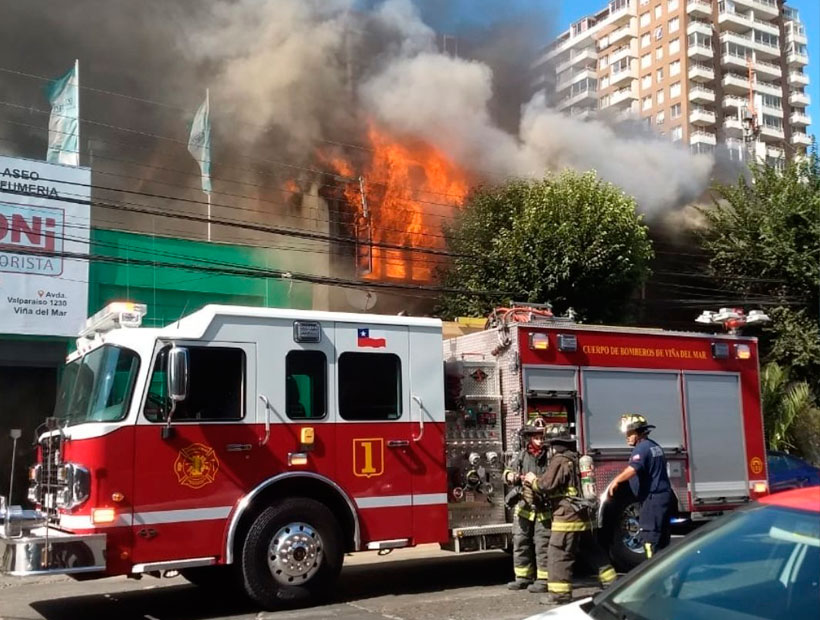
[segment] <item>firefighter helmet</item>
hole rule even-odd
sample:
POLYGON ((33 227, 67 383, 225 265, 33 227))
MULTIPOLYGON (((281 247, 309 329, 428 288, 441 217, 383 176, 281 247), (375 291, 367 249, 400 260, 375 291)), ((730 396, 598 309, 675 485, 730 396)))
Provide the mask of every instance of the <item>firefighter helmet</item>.
POLYGON ((558 423, 546 425, 545 434, 545 439, 551 443, 557 442, 574 444, 575 442, 571 435, 567 425, 558 423))
POLYGON ((655 426, 648 423, 647 419, 642 414, 627 413, 620 416, 619 427, 621 432, 627 434, 634 432, 643 433, 655 428, 655 426))
POLYGON ((527 435, 539 435, 545 432, 546 425, 545 421, 542 416, 537 416, 528 423, 521 428, 522 434, 527 435))

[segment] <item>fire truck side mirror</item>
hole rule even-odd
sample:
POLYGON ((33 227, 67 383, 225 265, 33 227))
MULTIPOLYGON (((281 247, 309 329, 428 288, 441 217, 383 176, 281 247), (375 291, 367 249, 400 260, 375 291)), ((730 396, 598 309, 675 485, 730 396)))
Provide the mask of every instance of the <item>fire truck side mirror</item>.
POLYGON ((188 394, 189 380, 189 353, 186 348, 174 347, 169 351, 167 380, 168 382, 168 396, 174 402, 180 402, 185 400, 188 394))

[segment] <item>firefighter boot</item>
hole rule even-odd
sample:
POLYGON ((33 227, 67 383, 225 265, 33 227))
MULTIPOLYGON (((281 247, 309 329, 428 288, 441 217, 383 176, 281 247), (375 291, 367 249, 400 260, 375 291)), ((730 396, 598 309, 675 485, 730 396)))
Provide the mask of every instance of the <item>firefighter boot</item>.
POLYGON ((510 590, 522 590, 526 589, 534 583, 531 579, 521 578, 516 578, 515 580, 507 584, 507 588, 510 590))
POLYGON ((531 593, 543 594, 548 592, 547 582, 542 579, 538 579, 527 587, 527 591, 531 593))
POLYGON ((538 602, 542 605, 550 605, 550 606, 567 604, 572 602, 572 595, 569 593, 560 593, 550 592, 546 596, 541 598, 538 602))

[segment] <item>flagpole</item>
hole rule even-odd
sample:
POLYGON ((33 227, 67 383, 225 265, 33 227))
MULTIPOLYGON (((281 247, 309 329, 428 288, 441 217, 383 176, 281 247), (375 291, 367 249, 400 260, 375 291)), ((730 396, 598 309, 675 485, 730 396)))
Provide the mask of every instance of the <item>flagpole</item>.
MULTIPOLYGON (((207 215, 208 222, 207 233, 207 241, 211 243, 211 194, 210 190, 207 194, 207 206, 208 210, 207 215)), ((206 88, 206 108, 208 112, 208 122, 209 126, 208 143, 208 156, 209 166, 211 161, 210 152, 210 111, 209 92, 209 88, 206 88)), ((210 168, 209 170, 209 179, 210 177, 210 168)))
POLYGON ((81 114, 80 107, 79 84, 79 60, 75 58, 75 72, 74 76, 75 82, 75 88, 77 112, 77 166, 81 165, 80 156, 81 147, 80 130, 80 122, 81 114))

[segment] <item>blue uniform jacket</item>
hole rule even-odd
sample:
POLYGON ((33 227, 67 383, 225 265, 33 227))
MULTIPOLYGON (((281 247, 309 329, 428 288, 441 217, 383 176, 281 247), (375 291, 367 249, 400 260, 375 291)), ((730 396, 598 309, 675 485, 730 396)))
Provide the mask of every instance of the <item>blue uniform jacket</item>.
POLYGON ((663 449, 655 442, 648 438, 644 438, 633 448, 629 461, 629 466, 636 470, 637 475, 629 480, 630 486, 634 495, 642 502, 651 494, 657 494, 671 491, 671 484, 667 473, 666 460, 663 453, 663 449))

